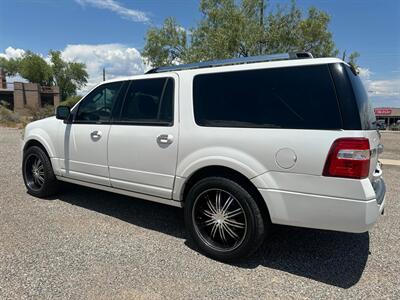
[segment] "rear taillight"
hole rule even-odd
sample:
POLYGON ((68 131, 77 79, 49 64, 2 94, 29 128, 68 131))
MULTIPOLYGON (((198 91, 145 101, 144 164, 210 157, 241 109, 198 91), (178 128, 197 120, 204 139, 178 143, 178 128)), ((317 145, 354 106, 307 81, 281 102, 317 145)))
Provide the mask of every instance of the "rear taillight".
POLYGON ((334 141, 329 152, 325 165, 323 173, 324 176, 355 178, 359 179, 368 177, 370 164, 370 149, 369 140, 366 138, 341 138, 334 141))

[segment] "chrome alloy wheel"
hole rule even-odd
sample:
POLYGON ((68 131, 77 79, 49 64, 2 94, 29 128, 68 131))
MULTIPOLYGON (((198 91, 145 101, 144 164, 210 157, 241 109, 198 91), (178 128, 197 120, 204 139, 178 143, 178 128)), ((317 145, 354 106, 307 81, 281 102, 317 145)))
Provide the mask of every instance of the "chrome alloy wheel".
POLYGON ((40 157, 34 154, 32 154, 26 159, 25 166, 25 170, 26 182, 29 187, 34 190, 40 190, 42 187, 45 181, 44 172, 44 166, 42 161, 40 157))
POLYGON ((228 192, 220 189, 209 189, 200 194, 196 199, 193 207, 192 214, 193 223, 196 231, 201 239, 209 246, 214 249, 220 251, 232 251, 241 245, 247 233, 247 219, 243 207, 235 197, 228 192))

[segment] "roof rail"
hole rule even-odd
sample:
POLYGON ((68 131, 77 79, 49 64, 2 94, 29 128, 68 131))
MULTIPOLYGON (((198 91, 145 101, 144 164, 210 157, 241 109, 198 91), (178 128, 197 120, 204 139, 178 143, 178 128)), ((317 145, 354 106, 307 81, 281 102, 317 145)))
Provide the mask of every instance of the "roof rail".
POLYGON ((167 72, 172 71, 187 70, 192 69, 212 67, 225 66, 229 65, 242 64, 264 62, 278 60, 302 59, 307 58, 313 58, 312 54, 308 52, 290 52, 292 53, 287 53, 267 55, 244 57, 228 59, 219 60, 207 61, 196 63, 185 64, 160 67, 151 69, 145 73, 147 74, 167 72))

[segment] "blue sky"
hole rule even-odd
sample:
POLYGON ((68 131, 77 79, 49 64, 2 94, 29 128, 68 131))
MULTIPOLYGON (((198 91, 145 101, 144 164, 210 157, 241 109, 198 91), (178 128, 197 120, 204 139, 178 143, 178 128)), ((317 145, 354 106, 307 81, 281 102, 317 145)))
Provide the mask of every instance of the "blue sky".
MULTIPOLYGON (((99 80, 101 66, 107 66, 111 77, 134 74, 143 71, 139 53, 143 46, 145 34, 150 26, 159 26, 167 16, 174 16, 183 27, 189 28, 197 23, 201 17, 198 8, 198 0, 144 0, 140 1, 128 0, 0 0, 0 55, 9 57, 21 54, 18 49, 28 49, 46 56, 49 49, 56 49, 64 51, 65 57, 72 60, 82 60, 87 63, 92 84, 99 80)), ((362 75, 375 106, 400 106, 400 0, 340 0, 336 1, 320 0, 298 0, 297 4, 304 10, 313 5, 326 12, 332 17, 330 26, 337 48, 348 52, 357 51, 361 54, 359 63, 362 68, 362 75)), ((270 0, 267 10, 279 3, 289 3, 287 1, 270 0)))

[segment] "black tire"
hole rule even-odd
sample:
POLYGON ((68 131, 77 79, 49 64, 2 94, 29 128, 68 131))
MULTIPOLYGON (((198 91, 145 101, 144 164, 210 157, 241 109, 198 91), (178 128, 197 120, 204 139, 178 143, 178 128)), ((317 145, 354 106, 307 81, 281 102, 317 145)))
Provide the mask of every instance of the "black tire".
POLYGON ((24 151, 23 157, 22 170, 24 182, 27 189, 28 193, 36 197, 43 198, 50 196, 56 193, 58 189, 58 181, 55 176, 53 170, 50 159, 44 151, 40 147, 36 146, 32 146, 24 151))
POLYGON ((226 178, 220 177, 208 177, 199 181, 190 189, 185 200, 184 214, 186 226, 192 238, 204 254, 214 259, 227 262, 237 260, 250 255, 259 247, 264 240, 267 228, 261 213, 260 209, 250 193, 236 182, 226 178), (215 207, 209 204, 213 198, 215 192, 215 207), (218 211, 222 213, 214 213, 210 216, 211 211, 218 211), (234 212, 241 209, 242 213, 238 214, 234 212), (232 220, 234 215, 239 219, 232 220), (216 209, 219 200, 219 210, 216 209), (227 226, 231 230, 224 230, 227 226))

